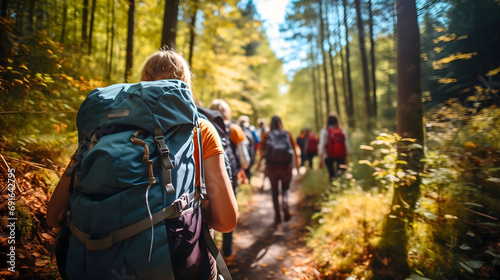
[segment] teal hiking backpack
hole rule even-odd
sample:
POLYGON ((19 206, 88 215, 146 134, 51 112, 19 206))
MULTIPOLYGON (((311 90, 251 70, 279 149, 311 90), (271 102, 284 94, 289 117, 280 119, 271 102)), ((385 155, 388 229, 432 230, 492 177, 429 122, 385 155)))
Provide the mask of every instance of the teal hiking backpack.
MULTIPOLYGON (((119 84, 93 90, 83 102, 77 115, 79 146, 74 156, 74 163, 68 172, 72 179, 68 225, 71 231, 66 261, 66 273, 72 279, 208 279, 210 267, 207 249, 216 258, 219 269, 225 279, 232 279, 202 219, 201 200, 206 193, 203 175, 202 149, 200 145, 200 166, 195 167, 193 129, 197 127, 199 132, 199 116, 190 91, 186 83, 178 80, 160 80, 133 84, 119 84), (200 186, 195 186, 195 168, 200 170, 200 186)), ((201 134, 197 133, 198 141, 201 146, 201 134)))

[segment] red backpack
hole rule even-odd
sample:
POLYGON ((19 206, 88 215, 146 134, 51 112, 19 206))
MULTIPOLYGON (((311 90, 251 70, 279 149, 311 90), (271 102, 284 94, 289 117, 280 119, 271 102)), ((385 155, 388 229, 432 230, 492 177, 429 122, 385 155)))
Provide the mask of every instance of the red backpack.
POLYGON ((317 154, 318 148, 318 138, 315 134, 311 133, 310 133, 308 137, 306 152, 309 154, 317 154))
POLYGON ((331 158, 338 159, 344 158, 346 153, 345 136, 344 131, 340 128, 329 128, 327 129, 328 133, 328 141, 326 145, 327 158, 331 158))

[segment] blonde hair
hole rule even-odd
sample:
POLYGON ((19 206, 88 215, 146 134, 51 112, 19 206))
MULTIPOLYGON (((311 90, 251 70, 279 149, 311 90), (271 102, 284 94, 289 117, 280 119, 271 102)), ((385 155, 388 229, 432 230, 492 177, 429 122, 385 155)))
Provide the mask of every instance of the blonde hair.
POLYGON ((149 56, 145 62, 143 68, 141 76, 141 81, 152 81, 164 79, 178 79, 183 81, 191 87, 192 74, 189 67, 187 61, 183 58, 181 54, 175 51, 167 49, 162 48, 157 52, 149 56))
POLYGON ((224 120, 231 120, 231 110, 228 104, 224 101, 220 99, 214 99, 210 105, 209 109, 219 111, 221 114, 224 120))

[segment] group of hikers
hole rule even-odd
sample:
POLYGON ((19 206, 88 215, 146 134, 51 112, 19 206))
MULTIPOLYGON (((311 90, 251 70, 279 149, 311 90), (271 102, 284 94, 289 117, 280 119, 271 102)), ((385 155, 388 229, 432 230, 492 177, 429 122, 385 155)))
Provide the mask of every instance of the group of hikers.
POLYGON ((237 224, 238 210, 236 191, 239 184, 251 181, 252 170, 262 170, 270 183, 276 224, 290 220, 291 216, 288 200, 288 192, 292 178, 292 171, 306 165, 312 169, 314 157, 319 157, 319 168, 326 166, 331 181, 339 176, 347 163, 348 145, 346 134, 335 114, 330 114, 318 136, 306 127, 296 139, 284 126, 280 116, 272 116, 268 127, 265 119, 259 119, 256 127, 252 126, 249 116, 243 115, 233 122, 230 105, 222 99, 214 99, 206 109, 198 103, 191 91, 192 74, 186 61, 177 51, 162 49, 145 60, 140 84, 118 84, 92 91, 83 102, 77 115, 78 147, 53 193, 48 206, 46 218, 47 224, 60 229, 54 248, 59 271, 62 279, 172 279, 232 279, 223 260, 233 255, 232 233, 237 224), (223 232, 222 256, 213 240, 214 231, 223 232))

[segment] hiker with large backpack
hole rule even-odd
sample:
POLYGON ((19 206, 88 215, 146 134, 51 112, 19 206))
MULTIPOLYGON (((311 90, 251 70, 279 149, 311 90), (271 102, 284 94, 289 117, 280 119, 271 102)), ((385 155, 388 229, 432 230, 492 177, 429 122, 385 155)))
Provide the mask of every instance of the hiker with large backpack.
POLYGON ((319 159, 320 157, 319 167, 323 169, 323 163, 328 168, 329 177, 331 182, 345 170, 348 160, 348 151, 349 149, 347 135, 340 123, 338 116, 334 113, 330 113, 327 118, 326 126, 321 130, 319 140, 318 149, 319 159))
POLYGON ((238 119, 238 123, 242 129, 243 133, 244 133, 247 140, 247 150, 250 158, 250 162, 248 168, 244 169, 247 179, 250 184, 252 174, 251 173, 251 169, 255 162, 257 150, 257 147, 259 143, 259 139, 255 131, 254 127, 250 125, 250 118, 245 115, 241 115, 238 119))
MULTIPOLYGON (((234 194, 236 195, 236 189, 239 184, 239 177, 244 174, 244 169, 249 168, 250 158, 246 146, 246 137, 239 125, 231 121, 231 109, 225 101, 221 99, 213 99, 209 107, 211 110, 215 110, 220 112, 224 120, 226 127, 226 134, 229 140, 230 153, 234 155, 231 162, 232 172, 232 185, 234 194)), ((232 231, 230 232, 223 233, 223 237, 222 252, 224 256, 227 259, 232 256, 233 251, 232 244, 232 231)))
POLYGON ((292 171, 294 167, 298 169, 300 166, 299 158, 296 152, 299 148, 296 143, 294 138, 290 132, 284 129, 281 118, 277 116, 273 116, 270 125, 270 130, 262 134, 260 149, 261 156, 265 158, 266 164, 265 174, 269 179, 271 183, 272 197, 275 214, 275 224, 281 223, 281 209, 283 213, 284 220, 287 221, 291 219, 290 210, 288 204, 288 191, 292 177, 292 171), (281 204, 279 194, 279 181, 281 181, 281 204))
POLYGON ((191 74, 187 62, 175 51, 163 49, 147 58, 139 84, 118 84, 96 89, 90 93, 82 104, 77 116, 79 146, 53 194, 48 206, 46 220, 48 225, 69 230, 68 239, 61 238, 56 256, 60 273, 64 279, 216 279, 219 272, 226 279, 231 278, 212 239, 209 228, 222 232, 229 232, 236 226, 237 206, 224 160, 224 152, 220 137, 212 124, 198 114, 191 91, 191 74))

